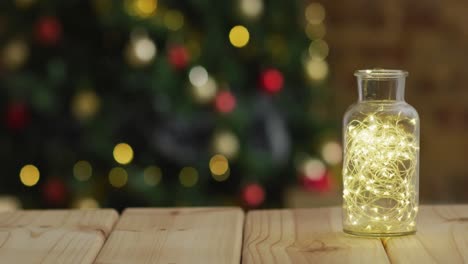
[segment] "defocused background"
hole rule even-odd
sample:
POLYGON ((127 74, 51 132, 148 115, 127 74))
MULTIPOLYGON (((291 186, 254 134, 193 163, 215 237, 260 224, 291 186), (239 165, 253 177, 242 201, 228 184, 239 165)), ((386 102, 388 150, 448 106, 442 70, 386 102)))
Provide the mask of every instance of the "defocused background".
POLYGON ((358 98, 353 72, 357 69, 379 67, 404 69, 410 71, 405 98, 419 111, 421 119, 421 164, 420 185, 422 202, 468 202, 466 154, 468 147, 468 91, 465 87, 468 39, 467 6, 459 1, 352 1, 210 0, 159 1, 155 0, 67 0, 13 0, 0 2, 0 104, 2 111, 0 139, 1 181, 0 210, 19 207, 28 208, 72 207, 76 208, 152 206, 239 205, 248 208, 289 206, 294 207, 333 205, 341 203, 341 118, 347 106, 358 98))

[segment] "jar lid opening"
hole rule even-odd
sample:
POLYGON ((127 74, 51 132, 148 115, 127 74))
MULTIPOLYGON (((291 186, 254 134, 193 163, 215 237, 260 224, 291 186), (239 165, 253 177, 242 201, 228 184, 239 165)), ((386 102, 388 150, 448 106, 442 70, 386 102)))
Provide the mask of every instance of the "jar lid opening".
POLYGON ((387 69, 381 69, 378 68, 374 69, 369 69, 359 70, 355 71, 354 75, 358 77, 374 79, 373 78, 379 79, 382 78, 388 79, 399 78, 408 76, 408 72, 403 70, 387 69))

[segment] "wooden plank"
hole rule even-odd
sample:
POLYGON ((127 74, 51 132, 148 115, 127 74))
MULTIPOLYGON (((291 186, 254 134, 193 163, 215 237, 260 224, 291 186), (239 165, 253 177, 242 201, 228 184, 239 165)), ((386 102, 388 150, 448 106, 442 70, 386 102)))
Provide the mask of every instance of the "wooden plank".
POLYGON ((118 217, 117 211, 104 209, 106 210, 56 210, 34 211, 17 211, 0 213, 0 263, 30 264, 35 263, 93 263, 106 238, 110 232, 118 217))
POLYGON ((241 251, 243 222, 244 214, 240 208, 190 208, 168 209, 151 209, 126 209, 97 258, 96 263, 104 264, 119 263, 178 263, 202 263, 206 264, 239 263, 241 251))
POLYGON ((244 232, 244 242, 242 259, 244 263, 354 263, 389 263, 384 247, 378 238, 362 238, 350 236, 342 232, 341 213, 341 208, 321 208, 316 209, 276 210, 252 211, 247 215, 244 232))
POLYGON ((389 257, 392 263, 468 263, 468 205, 452 205, 448 206, 420 206, 416 235, 411 236, 391 238, 385 240, 385 245, 389 257))

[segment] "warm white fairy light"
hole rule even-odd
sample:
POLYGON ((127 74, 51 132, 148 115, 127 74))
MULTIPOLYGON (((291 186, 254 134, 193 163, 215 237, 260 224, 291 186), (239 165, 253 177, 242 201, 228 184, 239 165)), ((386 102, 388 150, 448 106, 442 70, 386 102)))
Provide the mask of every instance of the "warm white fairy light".
POLYGON ((343 198, 344 202, 344 220, 345 230, 360 233, 390 233, 409 232, 414 230, 416 213, 418 209, 417 170, 419 147, 418 139, 413 132, 417 120, 408 118, 401 115, 381 115, 374 113, 361 120, 353 120, 345 127, 345 153, 343 170, 344 184, 343 198))

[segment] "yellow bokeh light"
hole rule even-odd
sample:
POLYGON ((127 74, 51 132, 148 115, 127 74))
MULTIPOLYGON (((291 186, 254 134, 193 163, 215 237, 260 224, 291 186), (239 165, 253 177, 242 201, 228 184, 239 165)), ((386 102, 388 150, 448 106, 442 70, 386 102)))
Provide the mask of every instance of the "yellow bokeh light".
POLYGON ((86 197, 78 200, 74 203, 74 207, 80 209, 93 209, 98 208, 100 207, 98 202, 93 198, 89 197, 86 197))
POLYGON ((143 175, 144 177, 144 181, 147 185, 152 186, 156 186, 160 181, 162 177, 162 173, 160 168, 156 166, 148 166, 144 171, 143 175))
POLYGON ((246 16, 250 18, 255 18, 259 16, 262 13, 263 9, 263 0, 240 0, 240 9, 242 13, 246 16))
POLYGON ((308 76, 312 81, 321 81, 327 77, 329 71, 327 62, 321 59, 317 58, 310 58, 305 64, 305 69, 308 76))
POLYGON ((13 70, 17 69, 23 65, 26 61, 29 55, 29 48, 25 41, 18 39, 14 39, 5 45, 1 54, 1 60, 5 68, 13 70))
POLYGON ((130 163, 133 159, 134 154, 132 149, 131 146, 126 143, 119 143, 114 147, 113 154, 114 159, 119 163, 124 165, 130 163))
POLYGON ((73 97, 71 107, 72 112, 76 118, 80 120, 84 120, 92 118, 99 110, 100 106, 100 100, 97 94, 92 90, 81 90, 73 97))
POLYGON ((191 187, 195 185, 198 181, 198 173, 196 169, 192 167, 185 167, 180 171, 179 176, 179 180, 182 186, 183 185, 185 187, 191 187))
POLYGON ((223 131, 218 133, 217 133, 214 138, 213 143, 214 151, 221 154, 231 159, 236 157, 239 151, 239 143, 238 139, 234 133, 227 131, 223 131))
POLYGON ((228 179, 230 175, 230 170, 228 169, 224 174, 220 175, 218 175, 212 174, 213 179, 219 182, 222 182, 228 179))
POLYGON ((308 5, 305 11, 305 16, 308 22, 312 24, 318 24, 322 23, 325 18, 325 8, 319 3, 312 3, 308 5))
POLYGON ((209 166, 209 167, 214 179, 218 181, 223 181, 227 179, 229 175, 229 165, 228 161, 226 157, 218 154, 219 155, 215 155, 210 159, 209 166))
POLYGON ((342 148, 340 144, 338 142, 330 141, 331 142, 327 142, 323 145, 321 153, 323 158, 328 164, 332 165, 336 165, 341 163, 342 159, 342 148))
POLYGON ((236 25, 238 26, 233 27, 230 32, 229 35, 229 39, 231 44, 236 47, 239 48, 243 47, 248 44, 250 37, 249 31, 248 31, 246 27, 240 25, 236 25))
POLYGON ((191 90, 195 100, 199 103, 203 104, 211 102, 214 97, 215 97, 217 90, 217 84, 216 82, 213 78, 209 77, 205 84, 198 86, 192 85, 191 90))
POLYGON ((73 168, 73 174, 76 179, 80 181, 85 181, 89 179, 92 175, 92 168, 91 164, 87 161, 82 160, 77 162, 76 162, 73 168))
POLYGON ((324 59, 328 56, 329 50, 328 44, 323 40, 321 39, 316 39, 318 40, 314 40, 309 46, 309 50, 308 48, 309 55, 311 58, 315 58, 324 59))
POLYGON ((136 14, 141 17, 148 17, 154 14, 156 10, 157 6, 157 0, 133 0, 133 9, 136 14))
POLYGON ((112 186, 118 188, 120 188, 126 185, 128 179, 128 175, 125 169, 124 169, 120 167, 114 167, 109 173, 109 181, 112 186))
POLYGON ((177 31, 177 30, 181 29, 184 23, 184 18, 181 12, 180 12, 176 10, 170 10, 166 12, 164 16, 164 23, 167 28, 173 31, 177 31))
POLYGON ((21 168, 20 172, 20 179, 22 183, 26 186, 30 187, 36 185, 38 182, 40 178, 40 173, 37 167, 31 164, 26 165, 21 168))

